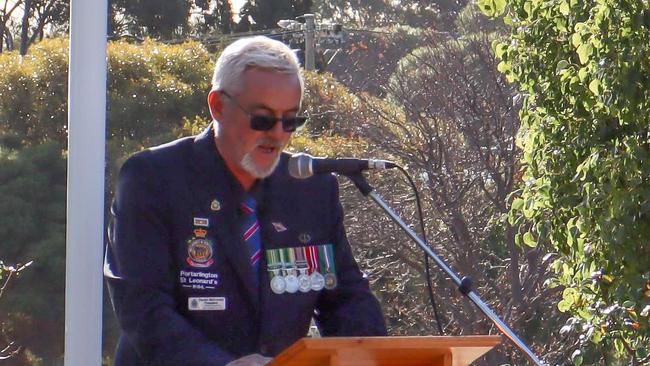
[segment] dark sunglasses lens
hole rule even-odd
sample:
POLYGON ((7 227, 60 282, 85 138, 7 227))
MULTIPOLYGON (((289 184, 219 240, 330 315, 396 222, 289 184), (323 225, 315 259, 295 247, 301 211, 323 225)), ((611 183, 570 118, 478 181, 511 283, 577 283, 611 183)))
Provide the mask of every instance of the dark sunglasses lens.
POLYGON ((306 122, 307 117, 301 116, 295 116, 297 117, 285 118, 282 119, 283 129, 286 132, 292 132, 294 131, 301 126, 306 122))
POLYGON ((267 131, 273 128, 273 127, 278 120, 274 117, 257 115, 251 117, 251 128, 255 130, 262 131, 267 131))

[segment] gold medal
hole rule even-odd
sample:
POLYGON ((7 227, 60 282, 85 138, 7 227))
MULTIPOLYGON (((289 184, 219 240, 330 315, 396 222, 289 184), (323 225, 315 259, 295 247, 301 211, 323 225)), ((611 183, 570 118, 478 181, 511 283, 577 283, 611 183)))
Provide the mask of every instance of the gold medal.
POLYGON ((337 280, 335 274, 331 273, 327 273, 324 277, 324 286, 326 289, 331 290, 335 288, 337 284, 337 280))

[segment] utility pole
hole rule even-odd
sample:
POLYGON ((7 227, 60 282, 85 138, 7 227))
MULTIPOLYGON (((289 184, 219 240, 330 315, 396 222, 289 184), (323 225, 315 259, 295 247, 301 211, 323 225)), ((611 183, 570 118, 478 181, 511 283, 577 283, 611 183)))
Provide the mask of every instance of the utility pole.
POLYGON ((305 70, 315 70, 315 19, 314 14, 304 14, 305 22, 304 32, 305 48, 305 70))
MULTIPOLYGON (((295 41, 295 44, 304 44, 304 68, 307 70, 316 70, 316 65, 315 61, 317 53, 327 56, 327 53, 333 52, 335 56, 338 51, 346 41, 346 37, 343 31, 343 25, 335 23, 315 23, 315 14, 305 14, 293 20, 286 19, 278 21, 278 26, 291 34, 295 41)), ((334 57, 330 56, 330 61, 334 57)), ((330 63, 326 61, 325 65, 330 63)))

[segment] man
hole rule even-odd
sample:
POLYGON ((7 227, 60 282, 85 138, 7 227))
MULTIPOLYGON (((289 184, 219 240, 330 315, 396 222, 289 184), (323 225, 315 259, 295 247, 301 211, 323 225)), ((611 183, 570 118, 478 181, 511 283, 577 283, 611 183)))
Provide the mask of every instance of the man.
POLYGON ((179 140, 135 154, 122 167, 112 208, 113 222, 106 258, 105 270, 115 311, 123 332, 116 353, 116 365, 262 365, 306 334, 313 316, 324 336, 386 335, 386 330, 380 308, 353 258, 344 231, 336 181, 332 175, 322 175, 303 180, 293 179, 287 172, 287 155, 282 152, 294 130, 305 121, 298 115, 304 86, 296 57, 283 43, 262 36, 237 41, 225 49, 216 63, 212 90, 207 97, 213 122, 201 135, 179 140))

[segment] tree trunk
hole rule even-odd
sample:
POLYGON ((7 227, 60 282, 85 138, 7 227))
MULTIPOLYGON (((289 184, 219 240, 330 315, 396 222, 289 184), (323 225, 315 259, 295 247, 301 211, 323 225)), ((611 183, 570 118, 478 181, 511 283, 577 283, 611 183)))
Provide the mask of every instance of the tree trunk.
POLYGON ((14 46, 12 33, 11 32, 7 32, 5 35, 5 39, 6 49, 7 51, 11 51, 14 50, 14 46))
POLYGON ((4 38, 6 26, 4 23, 0 26, 0 53, 4 52, 3 51, 4 42, 4 38))
POLYGON ((42 41, 44 34, 44 27, 46 24, 56 0, 51 0, 47 5, 42 13, 38 18, 38 24, 28 42, 28 46, 35 42, 37 38, 42 41))
POLYGON ((29 27, 29 20, 32 0, 25 0, 24 5, 24 11, 21 28, 21 34, 20 55, 22 56, 26 55, 27 49, 29 45, 28 31, 29 27))
POLYGON ((5 0, 4 7, 2 13, 3 16, 1 20, 0 31, 0 53, 4 52, 3 51, 3 46, 6 42, 8 51, 12 50, 14 46, 10 46, 12 43, 11 32, 8 31, 7 26, 7 22, 11 19, 11 15, 20 4, 22 2, 19 0, 14 2, 10 10, 6 10, 9 3, 8 0, 5 0))

